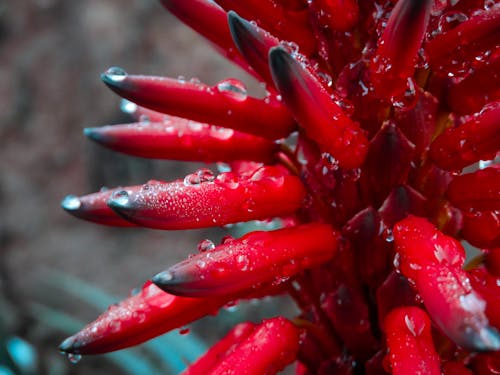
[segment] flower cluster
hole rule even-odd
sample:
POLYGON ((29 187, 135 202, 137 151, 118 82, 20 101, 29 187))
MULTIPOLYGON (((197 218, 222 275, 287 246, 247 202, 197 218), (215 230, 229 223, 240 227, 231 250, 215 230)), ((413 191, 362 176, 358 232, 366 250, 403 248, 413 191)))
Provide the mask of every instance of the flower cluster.
POLYGON ((101 224, 174 230, 213 227, 254 220, 278 219, 281 229, 251 232, 240 238, 225 237, 218 246, 207 240, 199 242, 198 253, 152 277, 136 294, 113 306, 78 333, 62 342, 60 350, 73 355, 104 353, 138 344, 242 300, 289 293, 302 312, 293 321, 278 316, 257 324, 241 322, 187 370, 184 374, 274 374, 295 361, 297 374, 487 374, 500 372, 500 167, 494 163, 500 149, 500 5, 490 0, 215 0, 162 0, 163 5, 182 21, 206 38, 216 49, 265 84, 267 95, 262 98, 249 96, 243 83, 231 78, 212 86, 193 80, 131 75, 119 68, 111 68, 101 75, 105 84, 126 100, 124 107, 137 119, 136 123, 84 129, 87 137, 118 152, 149 158, 220 163, 220 174, 204 168, 174 182, 155 181, 62 200, 62 207, 72 215, 101 224), (462 240, 481 249, 479 255, 466 263, 462 240))

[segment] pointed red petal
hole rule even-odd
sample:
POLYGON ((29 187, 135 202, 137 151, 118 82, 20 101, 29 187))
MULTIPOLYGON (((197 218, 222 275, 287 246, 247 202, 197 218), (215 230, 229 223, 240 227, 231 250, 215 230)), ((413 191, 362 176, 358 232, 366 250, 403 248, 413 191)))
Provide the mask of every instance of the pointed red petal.
POLYGON ((447 90, 447 101, 452 111, 461 115, 470 114, 481 110, 482 107, 493 101, 500 101, 500 49, 483 66, 472 69, 468 75, 463 79, 452 83, 447 90))
POLYGON ((349 352, 358 360, 364 361, 371 357, 375 352, 378 344, 372 333, 372 327, 370 322, 368 306, 359 291, 346 284, 341 283, 335 291, 328 294, 322 298, 321 306, 331 321, 338 335, 349 352))
POLYGON ((256 25, 242 18, 233 11, 228 11, 228 21, 232 37, 237 48, 250 65, 262 78, 270 87, 274 87, 274 85, 269 68, 268 57, 269 50, 273 47, 278 46, 281 41, 256 25))
POLYGON ((192 364, 181 375, 207 375, 213 368, 217 366, 220 361, 225 359, 228 354, 231 354, 235 347, 237 345, 250 336, 251 333, 254 332, 256 327, 253 323, 245 322, 246 323, 241 323, 236 326, 225 336, 214 345, 201 357, 192 364))
POLYGON ((281 47, 272 48, 269 55, 271 71, 274 81, 284 101, 297 120, 309 137, 316 141, 323 152, 328 152, 339 161, 340 166, 347 168, 355 168, 360 166, 364 160, 367 150, 368 142, 358 124, 351 120, 334 102, 318 80, 301 64, 281 47))
POLYGON ((389 275, 381 286, 376 290, 376 301, 379 324, 382 327, 387 314, 392 310, 398 307, 405 306, 416 306, 420 304, 417 301, 417 294, 411 286, 407 278, 400 273, 394 270, 389 275))
POLYGON ((228 162, 236 160, 252 160, 271 164, 275 160, 274 156, 280 147, 275 143, 266 139, 230 129, 213 126, 206 124, 167 115, 161 122, 144 122, 120 125, 114 125, 97 128, 87 128, 84 132, 86 136, 100 144, 117 151, 136 156, 150 158, 189 161, 202 161, 207 163, 224 161, 228 162))
POLYGON ((446 195, 453 205, 465 211, 471 209, 479 211, 491 211, 500 210, 500 166, 479 170, 473 173, 461 175, 454 178, 448 187, 446 195))
POLYGON ((385 122, 370 143, 369 149, 366 157, 366 161, 362 168, 361 185, 366 200, 372 202, 377 207, 386 199, 391 190, 396 186, 406 181, 409 173, 415 147, 392 122, 385 122))
POLYGON ((478 247, 488 248, 499 247, 500 245, 500 211, 473 211, 471 212, 464 213, 464 219, 462 231, 462 236, 471 244, 478 247))
POLYGON ((156 111, 197 121, 234 129, 272 139, 277 139, 288 136, 295 128, 295 123, 288 111, 275 97, 271 96, 264 99, 258 99, 247 96, 246 89, 240 81, 230 79, 219 82, 216 86, 212 87, 199 83, 188 82, 169 78, 146 76, 128 75, 124 72, 118 75, 114 74, 114 70, 109 70, 101 75, 104 82, 114 91, 120 95, 140 105, 156 111))
POLYGON ((136 225, 123 219, 107 206, 107 202, 114 193, 124 190, 121 188, 116 189, 107 190, 78 197, 73 195, 66 196, 61 203, 62 208, 67 212, 76 217, 85 220, 104 225, 125 227, 130 226, 134 226, 136 225))
POLYGON ((448 129, 435 139, 431 146, 429 155, 436 164, 441 168, 449 170, 459 170, 480 160, 489 160, 495 158, 496 153, 500 151, 500 101, 487 106, 481 112, 477 114, 469 121, 457 127, 448 129))
POLYGON ((399 0, 392 11, 385 29, 378 43, 378 48, 372 61, 370 68, 371 73, 370 79, 374 86, 377 95, 383 98, 389 99, 394 96, 403 93, 406 88, 406 83, 408 78, 413 75, 415 61, 417 57, 417 53, 422 43, 427 26, 433 1, 427 0, 399 0))
POLYGON ((113 305, 93 322, 88 325, 78 333, 65 340, 60 346, 60 350, 67 353, 84 354, 98 354, 117 350, 136 345, 174 329, 185 325, 204 316, 215 312, 229 300, 225 298, 220 299, 214 298, 207 299, 201 298, 196 299, 174 296, 163 291, 148 281, 139 292, 116 305, 113 305))
POLYGON ((385 331, 386 335, 390 361, 393 375, 421 374, 432 375, 441 375, 441 369, 439 357, 435 350, 431 334, 431 323, 426 313, 418 307, 402 307, 394 310, 388 314, 385 320, 385 331))
POLYGON ((282 317, 277 317, 265 321, 255 328, 254 332, 242 342, 223 360, 212 370, 211 375, 223 375, 232 374, 237 368, 237 373, 242 375, 263 374, 274 375, 296 359, 297 354, 299 347, 299 330, 289 321, 282 317))
POLYGON ((123 217, 137 224, 148 227, 160 229, 189 229, 224 225, 243 221, 256 220, 292 214, 300 207, 305 196, 305 191, 300 180, 294 176, 287 175, 280 169, 276 167, 263 167, 248 177, 239 177, 232 172, 222 173, 216 177, 210 171, 205 169, 188 176, 182 181, 167 182, 151 181, 141 187, 125 188, 126 192, 108 201, 108 205, 123 217))
POLYGON ((445 73, 449 71, 453 73, 467 71, 472 57, 478 56, 485 51, 494 49, 498 45, 498 41, 500 36, 500 5, 496 4, 488 10, 474 12, 473 16, 456 27, 437 36, 426 44, 425 49, 427 53, 430 66, 435 70, 441 71, 445 73))
POLYGON ((195 255, 159 274, 153 278, 153 282, 163 289, 177 295, 193 296, 232 295, 254 289, 262 284, 271 283, 279 283, 305 269, 324 262, 332 258, 339 244, 339 235, 327 224, 307 224, 299 226, 268 232, 252 232, 239 239, 227 241, 212 250, 195 255))
POLYGON ((384 237, 383 231, 384 227, 378 214, 372 207, 368 207, 357 214, 344 226, 343 231, 344 236, 348 239, 354 256, 354 260, 357 270, 356 270, 362 281, 371 287, 376 287, 381 284, 386 277, 389 271, 392 246, 384 237))
POLYGON ((402 273, 413 281, 417 290, 423 301, 426 308, 436 325, 450 338, 460 346, 473 350, 500 350, 500 335, 496 329, 490 326, 485 311, 486 303, 480 295, 472 289, 469 278, 462 268, 465 257, 464 250, 458 241, 441 233, 430 223, 424 219, 410 216, 397 224, 394 229, 395 242, 399 256, 399 267, 402 273))
POLYGON ((395 223, 403 219, 410 214, 418 216, 426 216, 428 203, 427 199, 417 191, 406 185, 401 185, 394 188, 378 210, 385 224, 391 229, 395 223))

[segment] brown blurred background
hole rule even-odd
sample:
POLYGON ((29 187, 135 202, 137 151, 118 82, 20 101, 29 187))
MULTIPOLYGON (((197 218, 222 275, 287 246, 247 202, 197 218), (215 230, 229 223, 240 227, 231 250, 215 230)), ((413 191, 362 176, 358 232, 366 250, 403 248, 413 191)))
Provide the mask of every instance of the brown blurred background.
MULTIPOLYGON (((167 180, 181 177, 199 166, 186 163, 150 161, 121 155, 98 147, 82 136, 83 127, 131 121, 119 109, 119 99, 101 83, 98 75, 110 66, 120 66, 128 72, 155 75, 195 77, 211 85, 226 77, 240 78, 249 83, 249 78, 219 56, 198 36, 171 16, 154 0, 98 0, 76 1, 50 0, 0 1, 0 232, 0 374, 14 373, 47 374, 98 374, 125 373, 106 357, 85 358, 77 365, 72 365, 57 352, 57 346, 73 325, 93 320, 101 310, 89 304, 89 297, 82 296, 78 287, 80 280, 114 296, 122 297, 160 270, 194 252, 198 241, 208 237, 218 242, 224 230, 173 232, 102 227, 72 218, 59 207, 60 201, 67 194, 81 195, 99 190, 103 186, 110 187, 142 183, 152 178, 167 180), (37 356, 34 367, 23 372, 12 367, 5 345, 11 337, 21 338, 31 345, 37 356), (67 316, 74 318, 78 322, 65 322, 67 316)), ((255 319, 273 314, 272 305, 249 305, 243 308, 244 313, 223 311, 218 319, 210 318, 194 326, 191 331, 209 343, 246 314, 255 319)), ((149 356, 139 348, 138 355, 149 356)))

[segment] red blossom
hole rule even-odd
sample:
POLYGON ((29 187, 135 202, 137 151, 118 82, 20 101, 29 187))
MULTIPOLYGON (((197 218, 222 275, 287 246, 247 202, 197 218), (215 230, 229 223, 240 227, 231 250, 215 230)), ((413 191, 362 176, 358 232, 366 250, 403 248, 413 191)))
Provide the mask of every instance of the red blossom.
POLYGON ((499 372, 500 330, 500 180, 498 162, 500 147, 498 50, 500 7, 489 0, 432 1, 428 0, 369 1, 343 0, 161 0, 164 6, 267 88, 265 98, 251 97, 242 82, 228 78, 211 87, 194 80, 132 75, 113 67, 101 76, 110 89, 129 100, 122 107, 136 119, 134 123, 85 129, 87 137, 116 151, 143 157, 185 161, 224 162, 229 170, 216 175, 206 167, 172 182, 154 181, 62 200, 62 207, 76 217, 106 225, 137 226, 170 230, 201 228, 258 220, 279 219, 280 230, 250 232, 239 238, 225 237, 219 245, 203 240, 197 253, 153 277, 138 293, 123 300, 60 345, 66 353, 97 354, 134 345, 213 313, 229 302, 288 293, 301 311, 293 322, 280 316, 257 323, 240 323, 188 369, 184 374, 274 374, 296 361, 296 374, 485 374, 499 372), (480 248, 480 256, 468 261, 461 241, 480 248))

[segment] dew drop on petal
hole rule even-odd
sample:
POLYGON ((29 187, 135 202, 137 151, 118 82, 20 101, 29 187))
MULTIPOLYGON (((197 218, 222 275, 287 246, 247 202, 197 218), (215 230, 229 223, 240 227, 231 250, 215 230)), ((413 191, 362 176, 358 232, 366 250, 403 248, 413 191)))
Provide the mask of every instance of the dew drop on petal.
POLYGON ((248 269, 249 264, 249 260, 247 256, 242 254, 240 256, 239 254, 236 260, 237 260, 238 269, 241 271, 247 271, 248 269))
POLYGON ((232 137, 234 133, 234 130, 232 129, 216 126, 211 126, 209 131, 211 136, 219 139, 224 140, 228 139, 232 137))
POLYGON ((247 90, 245 85, 240 81, 236 79, 226 79, 218 83, 216 87, 219 92, 229 98, 233 99, 237 101, 243 101, 247 99, 247 90))
POLYGON ((207 182, 211 182, 215 180, 215 176, 213 172, 210 170, 206 168, 202 168, 195 172, 186 176, 184 179, 184 185, 187 186, 192 186, 207 182))
POLYGON ((83 357, 79 354, 68 353, 67 356, 68 360, 73 364, 77 364, 81 359, 83 357))
POLYGON ((127 191, 123 190, 113 193, 111 199, 112 201, 117 204, 123 206, 127 205, 129 202, 129 195, 127 191))
POLYGON ((420 335, 421 334, 424 327, 423 325, 417 326, 412 318, 407 315, 405 315, 404 319, 406 326, 412 335, 416 337, 420 335))
POLYGON ((150 119, 148 115, 147 115, 144 114, 139 117, 139 121, 140 125, 149 125, 150 123, 150 119))
POLYGON ((105 75, 111 80, 115 82, 120 82, 124 80, 127 76, 127 74, 125 70, 119 67, 110 67, 107 71, 106 69, 105 75))
POLYGON ((77 210, 81 207, 81 203, 80 199, 76 196, 73 195, 69 195, 65 197, 61 203, 61 206, 66 210, 77 210))
POLYGON ((198 243, 197 248, 199 252, 204 252, 212 250, 215 248, 215 244, 210 240, 208 239, 204 239, 198 243))
POLYGON ((137 111, 138 105, 128 100, 124 99, 122 99, 120 103, 120 110, 125 113, 129 114, 133 114, 137 111))
POLYGON ((456 27, 460 24, 468 20, 468 18, 466 14, 456 11, 451 11, 444 14, 439 18, 438 25, 438 30, 441 32, 445 32, 450 30, 456 27))
POLYGON ((391 228, 386 228, 383 232, 382 237, 383 235, 384 240, 389 243, 394 241, 394 237, 393 232, 391 228))

